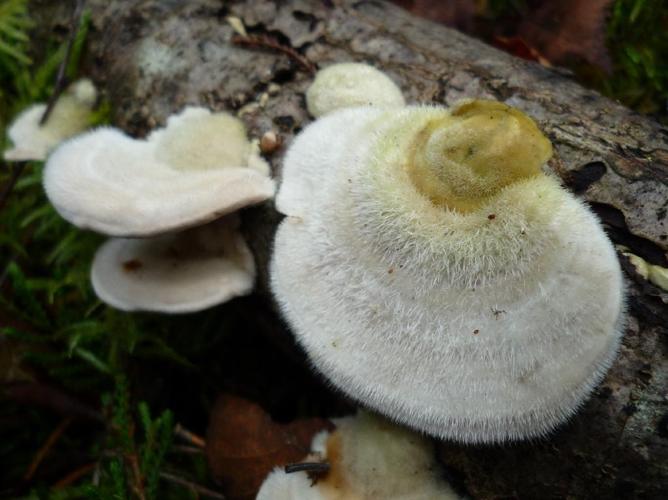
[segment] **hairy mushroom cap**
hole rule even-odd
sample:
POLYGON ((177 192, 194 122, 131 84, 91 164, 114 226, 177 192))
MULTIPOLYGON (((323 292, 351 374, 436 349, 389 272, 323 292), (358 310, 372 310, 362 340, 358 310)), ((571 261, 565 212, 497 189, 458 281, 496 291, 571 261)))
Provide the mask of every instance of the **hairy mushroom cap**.
POLYGON ((399 107, 404 106, 405 102, 400 90, 394 82, 386 75, 372 66, 359 63, 338 63, 330 66, 318 72, 314 81, 307 91, 306 98, 308 110, 312 116, 319 117, 336 110, 352 107, 368 105, 383 107, 399 107))
POLYGON ((111 238, 97 251, 92 265, 91 279, 95 292, 102 301, 116 308, 127 311, 139 310, 172 313, 181 313, 201 310, 226 301, 236 296, 247 294, 252 290, 255 272, 253 257, 237 229, 237 217, 232 215, 203 226, 184 231, 145 239, 111 238))
POLYGON ((44 172, 44 184, 48 197, 63 217, 78 226, 117 236, 148 236, 199 225, 248 205, 261 202, 273 196, 274 184, 268 176, 269 168, 248 140, 242 122, 226 113, 212 113, 206 109, 189 107, 179 114, 169 118, 166 128, 154 131, 146 140, 134 139, 114 128, 101 128, 74 138, 57 148, 49 158, 44 172))
POLYGON ((507 105, 489 101, 467 101, 450 110, 434 107, 410 107, 394 111, 371 108, 345 109, 314 122, 297 137, 287 153, 276 207, 287 216, 278 229, 271 268, 272 288, 284 314, 315 367, 344 392, 393 419, 436 436, 468 442, 489 442, 543 435, 572 414, 600 380, 615 356, 622 332, 624 309, 623 280, 616 254, 594 214, 540 169, 551 154, 551 146, 532 120, 507 105))
POLYGON ((336 430, 331 433, 323 432, 313 438, 312 453, 306 461, 319 460, 329 463, 330 469, 325 476, 313 483, 304 472, 287 473, 277 468, 267 477, 257 496, 257 500, 425 500, 453 500, 459 498, 441 477, 432 444, 425 438, 367 413, 361 413, 354 417, 335 419, 336 430))
POLYGON ((64 140, 81 132, 90 125, 92 117, 92 109, 96 102, 97 92, 91 81, 87 79, 82 79, 72 84, 63 95, 58 98, 46 122, 42 126, 40 122, 47 107, 47 104, 34 104, 19 114, 9 127, 7 133, 9 138, 14 146, 4 152, 4 159, 10 161, 45 160, 51 150, 64 140))

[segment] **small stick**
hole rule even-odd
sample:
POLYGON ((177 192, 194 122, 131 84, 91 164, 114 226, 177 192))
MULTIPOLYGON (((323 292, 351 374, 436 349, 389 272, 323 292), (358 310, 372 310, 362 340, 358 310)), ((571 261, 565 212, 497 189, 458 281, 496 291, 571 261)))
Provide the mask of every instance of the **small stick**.
POLYGON ((306 71, 312 74, 316 72, 316 68, 315 64, 291 47, 283 44, 274 38, 267 35, 249 35, 245 36, 237 34, 232 37, 232 42, 237 45, 255 48, 265 48, 277 51, 287 55, 306 71))
POLYGON ((136 454, 132 453, 132 454, 126 456, 126 461, 130 463, 131 469, 135 480, 132 486, 133 490, 140 500, 146 500, 144 488, 144 479, 141 473, 139 465, 138 458, 136 454))
POLYGON ((74 43, 84 8, 85 0, 77 0, 71 22, 71 31, 68 40, 64 57, 58 69, 54 90, 48 101, 47 106, 40 120, 39 125, 41 126, 45 124, 54 107, 57 100, 63 91, 67 82, 65 73, 70 59, 74 43))
POLYGON ((48 437, 45 442, 35 455, 23 477, 24 481, 30 481, 34 475, 37 469, 49 452, 65 431, 72 421, 72 418, 64 418, 52 433, 48 437))
POLYGON ((53 489, 62 489, 72 484, 82 477, 91 472, 96 470, 99 465, 95 462, 91 462, 93 463, 86 464, 78 468, 57 482, 53 485, 53 489))
POLYGON ((303 471, 320 473, 324 473, 330 471, 330 464, 325 462, 306 462, 302 463, 287 464, 284 469, 286 473, 291 473, 303 471))
POLYGON ((170 451, 174 453, 181 453, 188 454, 199 455, 203 454, 203 449, 199 447, 183 445, 173 445, 170 451))
POLYGON ((175 475, 168 473, 164 472, 160 472, 160 477, 170 482, 184 486, 192 490, 193 492, 198 493, 204 496, 220 500, 224 500, 227 498, 220 493, 219 493, 175 475))
POLYGON ((201 437, 184 428, 184 427, 177 423, 174 429, 174 434, 189 442, 191 444, 197 447, 202 449, 206 448, 206 441, 201 437))

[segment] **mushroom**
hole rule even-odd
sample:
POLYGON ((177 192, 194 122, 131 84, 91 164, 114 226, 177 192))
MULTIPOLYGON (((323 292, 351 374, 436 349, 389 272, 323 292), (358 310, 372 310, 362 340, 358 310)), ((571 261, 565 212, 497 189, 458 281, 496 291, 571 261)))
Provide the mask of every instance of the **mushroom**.
POLYGON ((91 81, 87 79, 82 79, 72 84, 63 95, 58 98, 48 118, 44 124, 39 124, 47 108, 47 104, 35 104, 29 107, 19 114, 9 127, 7 134, 13 144, 13 148, 6 150, 3 155, 5 160, 14 161, 45 160, 49 152, 62 141, 86 129, 92 123, 92 110, 97 98, 97 92, 91 81))
POLYGON ((573 414, 602 378, 615 357, 623 331, 625 306, 623 280, 616 254, 594 213, 541 169, 552 154, 551 145, 531 119, 518 110, 495 101, 467 100, 451 108, 412 106, 400 109, 354 108, 331 113, 305 128, 288 150, 276 202, 278 210, 287 216, 278 228, 271 266, 271 287, 283 313, 314 366, 344 393, 398 422, 436 436, 471 443, 507 441, 544 435, 573 414))
POLYGON ((330 66, 318 72, 314 81, 307 91, 306 96, 307 108, 312 116, 319 117, 336 110, 351 107, 367 105, 388 107, 399 106, 404 106, 405 102, 400 90, 396 84, 386 75, 370 65, 358 63, 339 63, 330 66))
POLYGON ((315 482, 310 480, 305 472, 287 473, 278 467, 265 479, 256 498, 258 500, 408 500, 412 499, 449 500, 459 498, 441 476, 432 443, 423 437, 370 414, 362 412, 356 416, 335 419, 336 430, 331 433, 324 431, 315 436, 312 443, 312 452, 305 461, 326 461, 330 467, 329 471, 315 482))
POLYGON ((242 122, 227 113, 214 113, 202 108, 189 107, 169 118, 165 128, 153 131, 146 140, 135 140, 114 128, 101 128, 74 138, 62 145, 50 156, 45 168, 44 184, 48 197, 62 216, 78 226, 120 237, 109 240, 96 253, 91 272, 92 285, 101 300, 121 310, 142 310, 174 313, 191 312, 209 307, 252 290, 255 272, 253 258, 238 230, 238 219, 232 216, 222 217, 248 205, 261 202, 273 196, 274 185, 269 176, 269 166, 259 155, 259 145, 249 142, 242 122))
POLYGON ((227 113, 212 113, 207 109, 188 107, 182 112, 169 118, 166 128, 152 132, 145 141, 134 139, 114 128, 101 128, 71 139, 57 148, 49 158, 44 171, 44 184, 48 197, 61 215, 75 225, 116 236, 150 236, 204 224, 245 206, 261 202, 273 196, 274 184, 269 177, 269 168, 248 140, 242 122, 227 113))
POLYGON ((95 255, 91 272, 91 279, 94 290, 100 299, 118 309, 128 311, 139 310, 172 313, 182 313, 200 310, 248 293, 252 290, 255 272, 253 256, 238 231, 238 219, 234 214, 203 226, 146 239, 112 238, 102 245, 95 255))

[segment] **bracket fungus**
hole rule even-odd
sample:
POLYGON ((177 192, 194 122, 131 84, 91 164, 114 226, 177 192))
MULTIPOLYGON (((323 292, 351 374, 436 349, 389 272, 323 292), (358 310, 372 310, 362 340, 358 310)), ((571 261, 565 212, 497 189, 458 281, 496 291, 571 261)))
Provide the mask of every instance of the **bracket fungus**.
POLYGON ((371 107, 344 109, 319 119, 300 134, 288 150, 276 202, 278 210, 287 216, 278 228, 271 268, 272 288, 283 313, 314 366, 343 392, 394 420, 436 436, 470 443, 507 441, 544 435, 572 415, 602 378, 617 352, 624 324, 624 289, 620 266, 613 247, 593 213, 541 169, 552 154, 552 145, 528 116, 500 102, 468 99, 451 108, 412 106, 394 110, 371 107))
POLYGON ((372 66, 360 63, 339 63, 330 66, 318 72, 314 81, 307 91, 306 96, 307 108, 312 116, 319 117, 336 110, 344 108, 368 105, 388 107, 397 106, 401 107, 405 104, 403 96, 397 85, 386 75, 372 66))
POLYGON ((45 166, 44 184, 48 197, 61 215, 75 225, 116 236, 148 236, 200 225, 242 208, 272 198, 275 186, 269 175, 269 168, 248 140, 242 122, 227 113, 214 113, 202 108, 187 107, 182 113, 169 117, 166 128, 153 131, 146 140, 134 139, 114 128, 100 128, 69 140, 55 150, 45 166))
POLYGON ((45 168, 44 184, 48 197, 61 215, 75 225, 117 237, 108 241, 96 253, 91 272, 92 285, 99 298, 117 309, 178 313, 198 311, 252 291, 255 274, 253 257, 238 230, 238 219, 232 213, 243 207, 264 201, 274 196, 274 182, 269 176, 269 166, 259 155, 258 147, 249 142, 242 121, 225 113, 213 113, 206 109, 189 107, 168 119, 166 128, 153 131, 146 140, 136 140, 113 128, 101 128, 74 138, 61 145, 49 158, 45 168))
POLYGON ((95 255, 91 271, 91 279, 94 290, 100 299, 118 309, 129 311, 137 310, 182 313, 201 310, 226 301, 233 297, 249 293, 253 287, 255 272, 253 256, 237 229, 238 221, 236 215, 231 215, 203 226, 146 239, 112 238, 102 245, 95 255))
POLYGON ((13 144, 12 148, 5 151, 3 155, 5 160, 14 161, 45 160, 49 152, 64 140, 73 136, 86 129, 91 123, 93 115, 92 111, 97 99, 97 92, 91 81, 86 78, 73 83, 57 100, 45 124, 39 124, 47 108, 47 104, 34 104, 19 114, 9 127, 7 134, 13 144))
POLYGON ((407 500, 455 500, 459 498, 441 476, 432 444, 425 438, 370 414, 361 413, 356 416, 334 419, 336 429, 331 433, 324 431, 315 436, 312 443, 312 453, 306 457, 307 461, 326 461, 330 467, 325 476, 313 482, 304 472, 287 473, 281 469, 275 469, 265 480, 257 496, 257 500, 392 500, 396 499, 407 500))

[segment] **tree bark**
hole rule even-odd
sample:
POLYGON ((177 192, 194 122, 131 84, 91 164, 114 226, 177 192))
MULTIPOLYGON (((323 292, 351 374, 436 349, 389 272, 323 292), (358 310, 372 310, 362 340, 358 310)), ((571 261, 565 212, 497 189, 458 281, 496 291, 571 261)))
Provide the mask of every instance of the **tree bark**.
MULTIPOLYGON (((149 0, 127 1, 89 0, 95 29, 90 33, 90 72, 112 102, 115 124, 134 134, 142 135, 188 103, 239 113, 254 138, 272 130, 279 133, 286 145, 310 119, 305 109, 304 92, 313 78, 293 57, 262 46, 242 47, 232 42, 233 30, 226 20, 227 15, 239 17, 252 35, 268 35, 300 53, 320 67, 339 61, 363 61, 377 66, 399 83, 409 103, 450 104, 464 96, 500 99, 529 113, 554 143, 556 153, 551 165, 569 187, 586 200, 601 217, 613 241, 652 263, 667 266, 668 131, 655 122, 573 82, 565 73, 520 60, 451 29, 414 17, 397 7, 378 1, 286 1, 149 0)), ((444 442, 439 444, 439 454, 456 487, 475 498, 565 498, 658 497, 668 489, 668 343, 666 335, 666 293, 644 280, 620 253, 629 288, 629 321, 620 355, 602 385, 569 423, 544 440, 505 446, 465 446, 444 442)), ((267 264, 274 227, 280 218, 269 204, 245 212, 245 229, 258 259, 261 289, 266 290, 267 264)), ((269 158, 279 179, 282 149, 269 158)))

